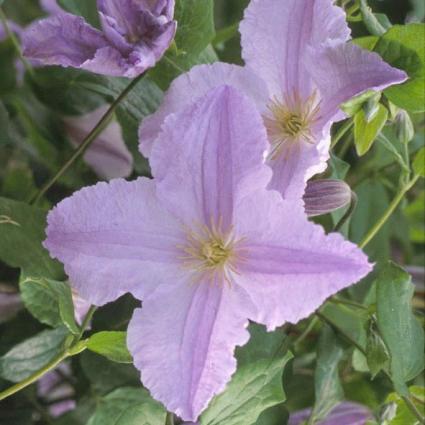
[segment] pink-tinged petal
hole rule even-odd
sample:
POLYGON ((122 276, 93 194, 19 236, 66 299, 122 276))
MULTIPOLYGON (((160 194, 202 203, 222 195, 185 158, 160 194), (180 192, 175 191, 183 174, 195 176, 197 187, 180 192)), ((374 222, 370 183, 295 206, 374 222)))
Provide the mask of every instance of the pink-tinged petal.
POLYGON ((64 10, 57 4, 57 0, 40 0, 40 5, 44 11, 50 14, 55 14, 64 12, 64 10))
POLYGON ((270 330, 287 322, 295 323, 313 313, 328 297, 357 282, 372 270, 365 255, 353 244, 344 240, 340 234, 326 235, 321 227, 308 222, 300 203, 284 201, 276 191, 263 191, 247 197, 238 206, 235 227, 237 234, 243 236, 246 246, 243 255, 244 259, 238 270, 240 274, 234 278, 250 295, 258 307, 258 315, 249 319, 265 324, 270 330))
MULTIPOLYGON (((112 121, 97 139, 91 145, 84 155, 84 159, 94 170, 100 177, 109 180, 114 178, 127 177, 131 174, 133 167, 133 157, 127 148, 123 139, 120 126, 116 121, 112 121)), ((108 106, 103 106, 88 114, 78 117, 68 117, 64 118, 66 131, 73 145, 78 146, 94 127, 108 110, 108 106)))
MULTIPOLYGON (((373 419, 373 415, 367 407, 353 402, 344 402, 337 405, 329 414, 326 418, 318 422, 317 425, 365 425, 368 421, 373 419)), ((310 416, 312 409, 306 409, 292 413, 289 418, 288 425, 301 425, 305 423, 310 416)))
POLYGON ((205 96, 179 113, 168 117, 152 151, 151 158, 152 171, 157 184, 158 197, 174 211, 179 211, 183 220, 189 224, 197 222, 206 224, 219 223, 227 230, 231 225, 233 216, 233 204, 241 194, 251 191, 258 187, 264 187, 270 179, 270 172, 263 164, 264 154, 268 146, 267 138, 261 117, 252 102, 230 86, 222 86, 212 90, 205 96))
POLYGON ((162 402, 168 410, 174 412, 184 420, 195 421, 214 396, 224 390, 226 384, 236 369, 236 360, 233 355, 235 346, 245 344, 250 337, 247 330, 249 310, 254 308, 250 300, 238 286, 230 288, 217 282, 197 282, 183 281, 168 292, 159 292, 145 300, 142 309, 136 310, 128 328, 128 346, 133 356, 135 365, 141 372, 142 382, 149 390, 154 398, 162 402))
MULTIPOLYGON (((72 292, 72 298, 74 306, 74 309, 75 319, 78 325, 82 325, 83 321, 91 306, 91 303, 90 303, 79 295, 74 289, 72 292)), ((90 324, 87 325, 90 326, 90 324)))
POLYGON ((404 82, 408 77, 405 72, 392 67, 383 61, 379 55, 365 50, 351 43, 336 46, 330 43, 320 49, 309 48, 308 63, 311 74, 320 92, 322 100, 320 114, 322 123, 325 124, 332 120, 344 118, 338 109, 342 103, 367 90, 381 90, 391 85, 404 82))
POLYGON ((119 297, 128 291, 140 299, 162 284, 171 284, 174 276, 178 276, 182 271, 179 263, 177 246, 184 238, 184 230, 176 220, 158 203, 153 182, 147 179, 140 178, 133 182, 114 180, 109 183, 99 183, 95 186, 83 189, 58 204, 48 215, 47 240, 43 243, 52 256, 63 262, 73 288, 85 299, 95 305, 102 305, 119 297))
POLYGON ((196 66, 187 73, 180 76, 172 83, 160 107, 156 113, 144 119, 140 128, 139 136, 140 140, 140 150, 146 157, 150 157, 153 144, 158 136, 165 118, 170 114, 178 112, 194 102, 214 88, 225 84, 234 87, 252 99, 260 109, 264 109, 268 96, 267 88, 263 82, 247 69, 239 66, 222 63, 215 63, 210 65, 204 65, 196 66))
POLYGON ((342 9, 334 5, 333 0, 287 0, 283 1, 269 0, 252 0, 246 10, 240 29, 242 40, 242 54, 246 64, 267 82, 270 91, 275 95, 279 96, 285 93, 291 94, 295 91, 303 95, 310 95, 311 89, 311 81, 308 70, 304 64, 308 44, 316 48, 326 40, 333 40, 337 42, 344 42, 350 37, 350 31, 345 20, 345 15, 342 9))

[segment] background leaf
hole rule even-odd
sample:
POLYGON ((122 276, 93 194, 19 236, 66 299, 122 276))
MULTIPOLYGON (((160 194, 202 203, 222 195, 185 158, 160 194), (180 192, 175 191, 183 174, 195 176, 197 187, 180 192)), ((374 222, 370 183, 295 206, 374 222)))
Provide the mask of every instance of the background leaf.
POLYGON ((104 356, 113 361, 120 363, 132 363, 132 358, 127 348, 126 340, 127 336, 126 332, 103 331, 95 334, 90 337, 87 343, 87 348, 92 351, 104 356))

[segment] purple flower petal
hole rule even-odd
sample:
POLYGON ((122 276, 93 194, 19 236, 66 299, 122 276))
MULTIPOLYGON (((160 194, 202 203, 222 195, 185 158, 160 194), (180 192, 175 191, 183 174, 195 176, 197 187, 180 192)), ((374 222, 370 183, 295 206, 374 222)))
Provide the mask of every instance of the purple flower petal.
POLYGON ((83 298, 74 290, 72 292, 72 298, 74 306, 74 309, 75 319, 78 325, 82 324, 86 315, 91 307, 91 303, 90 303, 83 298))
POLYGON ((234 87, 253 99, 257 104, 259 108, 263 107, 267 101, 268 95, 267 88, 263 82, 247 69, 239 66, 222 63, 215 63, 210 65, 202 65, 193 67, 189 72, 180 76, 173 81, 159 109, 152 115, 144 119, 139 131, 140 147, 141 152, 146 156, 150 157, 153 144, 159 133, 162 125, 166 117, 171 114, 180 111, 203 96, 209 91, 224 84, 234 87))
MULTIPOLYGON (((336 406, 325 419, 317 423, 317 425, 365 425, 367 421, 374 418, 368 408, 359 404, 351 402, 343 402, 336 406)), ((302 425, 309 417, 311 413, 311 409, 306 409, 290 414, 288 425, 302 425)))
POLYGON ((309 70, 304 63, 304 57, 307 52, 307 45, 315 48, 327 40, 346 41, 350 35, 350 31, 346 23, 344 11, 335 5, 333 0, 287 0, 283 1, 269 0, 252 0, 247 8, 240 27, 243 58, 246 64, 265 80, 271 93, 278 96, 284 93, 290 94, 295 91, 304 96, 309 96, 312 88, 309 70))
POLYGON ((310 181, 307 185, 306 191, 303 198, 305 203, 305 210, 307 215, 311 217, 322 215, 335 211, 349 204, 352 197, 350 188, 344 181, 329 179, 319 180, 310 181))
POLYGON ((317 50, 311 48, 307 62, 312 76, 320 91, 322 99, 320 118, 322 124, 344 118, 343 114, 339 113, 339 107, 342 103, 367 90, 381 90, 391 85, 401 83, 408 78, 405 72, 392 67, 383 61, 378 54, 367 51, 352 43, 347 43, 336 46, 329 44, 317 50))
MULTIPOLYGON (((114 178, 127 177, 131 174, 133 167, 133 158, 126 146, 121 133, 121 128, 117 122, 113 120, 97 139, 91 145, 84 155, 85 160, 101 178, 109 180, 114 178)), ((77 147, 107 111, 108 106, 103 106, 92 112, 83 116, 77 117, 68 117, 64 118, 67 133, 73 145, 77 147)))
POLYGON ((235 277, 236 282, 248 292, 258 307, 258 316, 249 318, 264 325, 270 330, 286 322, 295 323, 310 315, 330 296, 358 281, 369 273, 372 268, 364 254, 353 244, 345 240, 337 233, 326 235, 321 227, 308 222, 300 202, 296 203, 282 200, 278 193, 273 191, 259 191, 238 204, 238 210, 234 212, 238 219, 235 225, 235 233, 244 235, 246 242, 243 256, 244 260, 239 269, 239 275, 235 277))
POLYGON ((141 178, 131 183, 121 180, 113 180, 110 184, 102 183, 82 190, 60 203, 48 214, 47 238, 44 244, 52 256, 63 262, 72 285, 83 298, 95 305, 102 305, 119 297, 128 291, 141 298, 152 291, 161 283, 172 283, 173 276, 178 275, 179 270, 176 252, 176 245, 182 238, 183 230, 172 216, 158 204, 153 183, 147 179, 141 178), (162 269, 162 277, 155 274, 158 269, 162 269))
POLYGON ((128 346, 133 355, 136 367, 141 370, 143 383, 151 392, 153 397, 162 402, 167 408, 185 420, 196 420, 214 395, 224 390, 226 384, 236 369, 236 360, 233 355, 235 345, 244 345, 249 340, 248 323, 249 308, 253 308, 251 301, 239 287, 230 288, 219 282, 204 281, 193 283, 189 281, 176 281, 172 291, 159 293, 144 300, 143 309, 136 310, 128 328, 128 346))
POLYGON ((231 225, 234 206, 241 196, 259 187, 265 187, 271 175, 261 162, 267 147, 267 137, 261 122, 261 118, 251 104, 245 101, 243 96, 228 86, 222 86, 212 91, 208 97, 209 103, 203 98, 189 108, 183 113, 169 117, 164 124, 162 132, 153 148, 151 156, 151 165, 158 189, 158 195, 170 209, 182 211, 184 219, 206 223, 220 223, 225 229, 231 225), (250 117, 249 122, 245 121, 243 117, 250 117))

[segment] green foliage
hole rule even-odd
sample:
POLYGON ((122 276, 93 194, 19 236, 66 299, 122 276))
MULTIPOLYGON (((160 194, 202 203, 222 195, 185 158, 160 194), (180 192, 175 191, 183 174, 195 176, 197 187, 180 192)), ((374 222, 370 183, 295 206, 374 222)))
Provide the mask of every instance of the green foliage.
POLYGON ((91 336, 87 342, 87 348, 92 351, 104 356, 113 361, 120 363, 132 363, 132 358, 127 348, 126 341, 127 336, 126 332, 118 332, 106 331, 97 333, 91 336))
POLYGON ((390 354, 390 373, 396 389, 402 395, 407 395, 407 388, 405 383, 416 377, 424 368, 423 348, 424 344, 424 333, 422 328, 412 312, 411 301, 414 290, 410 276, 402 269, 393 263, 388 263, 381 271, 377 279, 377 323, 384 342, 390 354))
POLYGON ((65 327, 60 327, 53 330, 47 330, 40 333, 31 338, 24 341, 16 346, 0 358, 0 377, 13 382, 18 382, 27 378, 32 374, 38 371, 58 355, 62 349, 68 332, 65 327))
POLYGON ((315 422, 319 421, 327 416, 327 415, 343 397, 343 392, 339 376, 339 364, 342 358, 344 352, 342 347, 338 341, 334 331, 326 325, 323 330, 318 344, 317 357, 317 362, 315 372, 315 401, 312 413, 311 415, 315 422))
POLYGON ((51 259, 48 253, 42 246, 42 242, 45 238, 45 221, 46 213, 42 210, 22 202, 18 202, 4 198, 0 198, 0 259, 10 266, 24 269, 28 275, 39 277, 61 278, 63 274, 61 265, 57 262, 51 259))
POLYGON ((417 154, 416 155, 413 164, 413 169, 416 174, 422 177, 425 177, 425 148, 421 148, 417 154))
POLYGON ((201 425, 220 425, 224 423, 228 425, 248 425, 255 424, 260 414, 270 407, 281 403, 286 399, 282 386, 282 371, 289 360, 293 357, 291 352, 287 351, 281 332, 277 331, 267 334, 264 329, 254 326, 251 331, 252 337, 249 343, 238 352, 238 369, 227 386, 226 391, 215 398, 201 417, 201 425))
POLYGON ((409 77, 408 81, 402 84, 388 88, 384 92, 388 99, 396 105, 412 112, 423 112, 425 109, 425 43, 422 42, 425 38, 425 24, 410 24, 402 26, 397 25, 388 30, 379 40, 374 49, 378 53, 382 56, 384 60, 393 66, 406 71, 409 77))
POLYGON ((74 334, 78 334, 79 330, 74 317, 74 308, 71 290, 69 284, 65 282, 56 281, 44 278, 37 278, 21 275, 20 286, 21 296, 26 308, 30 311, 33 316, 43 323, 53 327, 57 327, 63 324, 74 334))
MULTIPOLYGON (((391 412, 391 416, 388 422, 387 421, 388 425, 414 425, 419 423, 416 417, 412 412, 407 406, 404 400, 396 393, 390 393, 385 402, 390 405, 389 407, 391 412)), ((419 412, 423 412, 423 407, 425 403, 425 387, 413 386, 409 388, 409 392, 411 395, 411 399, 414 404, 419 412)))
POLYGON ((96 4, 96 0, 58 0, 58 4, 67 11, 76 15, 83 16, 88 22, 94 26, 99 27, 100 25, 96 4))
POLYGON ((94 414, 86 425, 114 425, 118 424, 123 425, 164 425, 165 422, 166 412, 160 403, 153 400, 145 389, 141 388, 129 388, 123 387, 113 392, 102 398, 99 405, 94 414))
POLYGON ((367 153, 372 146, 373 143, 384 126, 388 117, 388 111, 382 104, 378 104, 376 109, 368 118, 363 108, 354 115, 354 132, 355 144, 358 155, 362 156, 367 153))

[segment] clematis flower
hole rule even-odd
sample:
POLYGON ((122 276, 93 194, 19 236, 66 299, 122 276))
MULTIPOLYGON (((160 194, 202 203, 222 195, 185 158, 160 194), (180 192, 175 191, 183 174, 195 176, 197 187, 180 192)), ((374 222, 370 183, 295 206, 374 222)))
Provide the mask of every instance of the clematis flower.
MULTIPOLYGON (((109 180, 114 178, 123 177, 127 177, 131 174, 133 167, 133 157, 127 148, 123 139, 120 126, 116 121, 112 121, 98 138, 91 145, 84 155, 84 161, 92 167, 99 177, 109 180)), ((107 111, 108 106, 103 106, 90 113, 76 117, 65 117, 64 119, 66 132, 74 146, 78 146, 91 130, 107 111)))
MULTIPOLYGON (((319 422, 316 422, 317 425, 365 425, 367 421, 373 419, 373 416, 367 407, 364 406, 357 403, 349 402, 344 402, 339 404, 331 411, 327 417, 319 422)), ((302 425, 307 421, 311 413, 311 409, 304 409, 290 415, 288 425, 302 425)))
POLYGON ((249 338, 248 320, 265 324, 270 331, 286 322, 295 323, 311 314, 331 295, 359 280, 372 269, 366 257, 357 247, 337 234, 325 235, 322 228, 307 221, 301 201, 285 201, 278 192, 265 189, 271 178, 271 169, 262 161, 268 142, 262 119, 252 102, 229 86, 222 86, 214 89, 179 113, 169 117, 151 153, 151 164, 154 180, 143 178, 130 182, 118 179, 83 189, 60 203, 49 213, 46 246, 52 256, 62 261, 73 285, 84 298, 96 305, 106 304, 128 291, 143 302, 143 308, 135 310, 128 329, 128 345, 145 387, 170 410, 186 421, 195 421, 214 395, 223 391, 236 368, 235 347, 245 344, 249 338))
POLYGON ((175 34, 176 24, 173 20, 174 0, 98 0, 97 2, 102 31, 91 26, 82 17, 63 12, 59 13, 48 4, 48 10, 54 11, 54 15, 36 22, 24 32, 23 41, 24 55, 31 60, 36 60, 46 65, 60 65, 65 67, 69 66, 111 76, 122 76, 132 78, 136 77, 155 64, 162 56, 170 44, 175 34))
POLYGON ((352 97, 370 89, 377 90, 405 81, 407 74, 389 66, 376 54, 362 49, 349 41, 350 33, 343 10, 335 5, 333 0, 251 0, 240 27, 243 57, 247 66, 243 67, 221 63, 197 66, 174 81, 159 110, 143 122, 140 131, 140 149, 145 156, 149 156, 154 142, 166 117, 194 101, 214 87, 227 83, 242 91, 254 100, 267 127, 269 144, 268 161, 273 170, 273 177, 269 187, 280 191, 285 198, 295 199, 302 197, 306 181, 314 175, 325 170, 329 154, 331 124, 344 118, 339 106, 352 97))
POLYGON ((64 11, 58 4, 56 0, 40 0, 40 5, 43 10, 49 14, 55 14, 64 12, 64 11))

